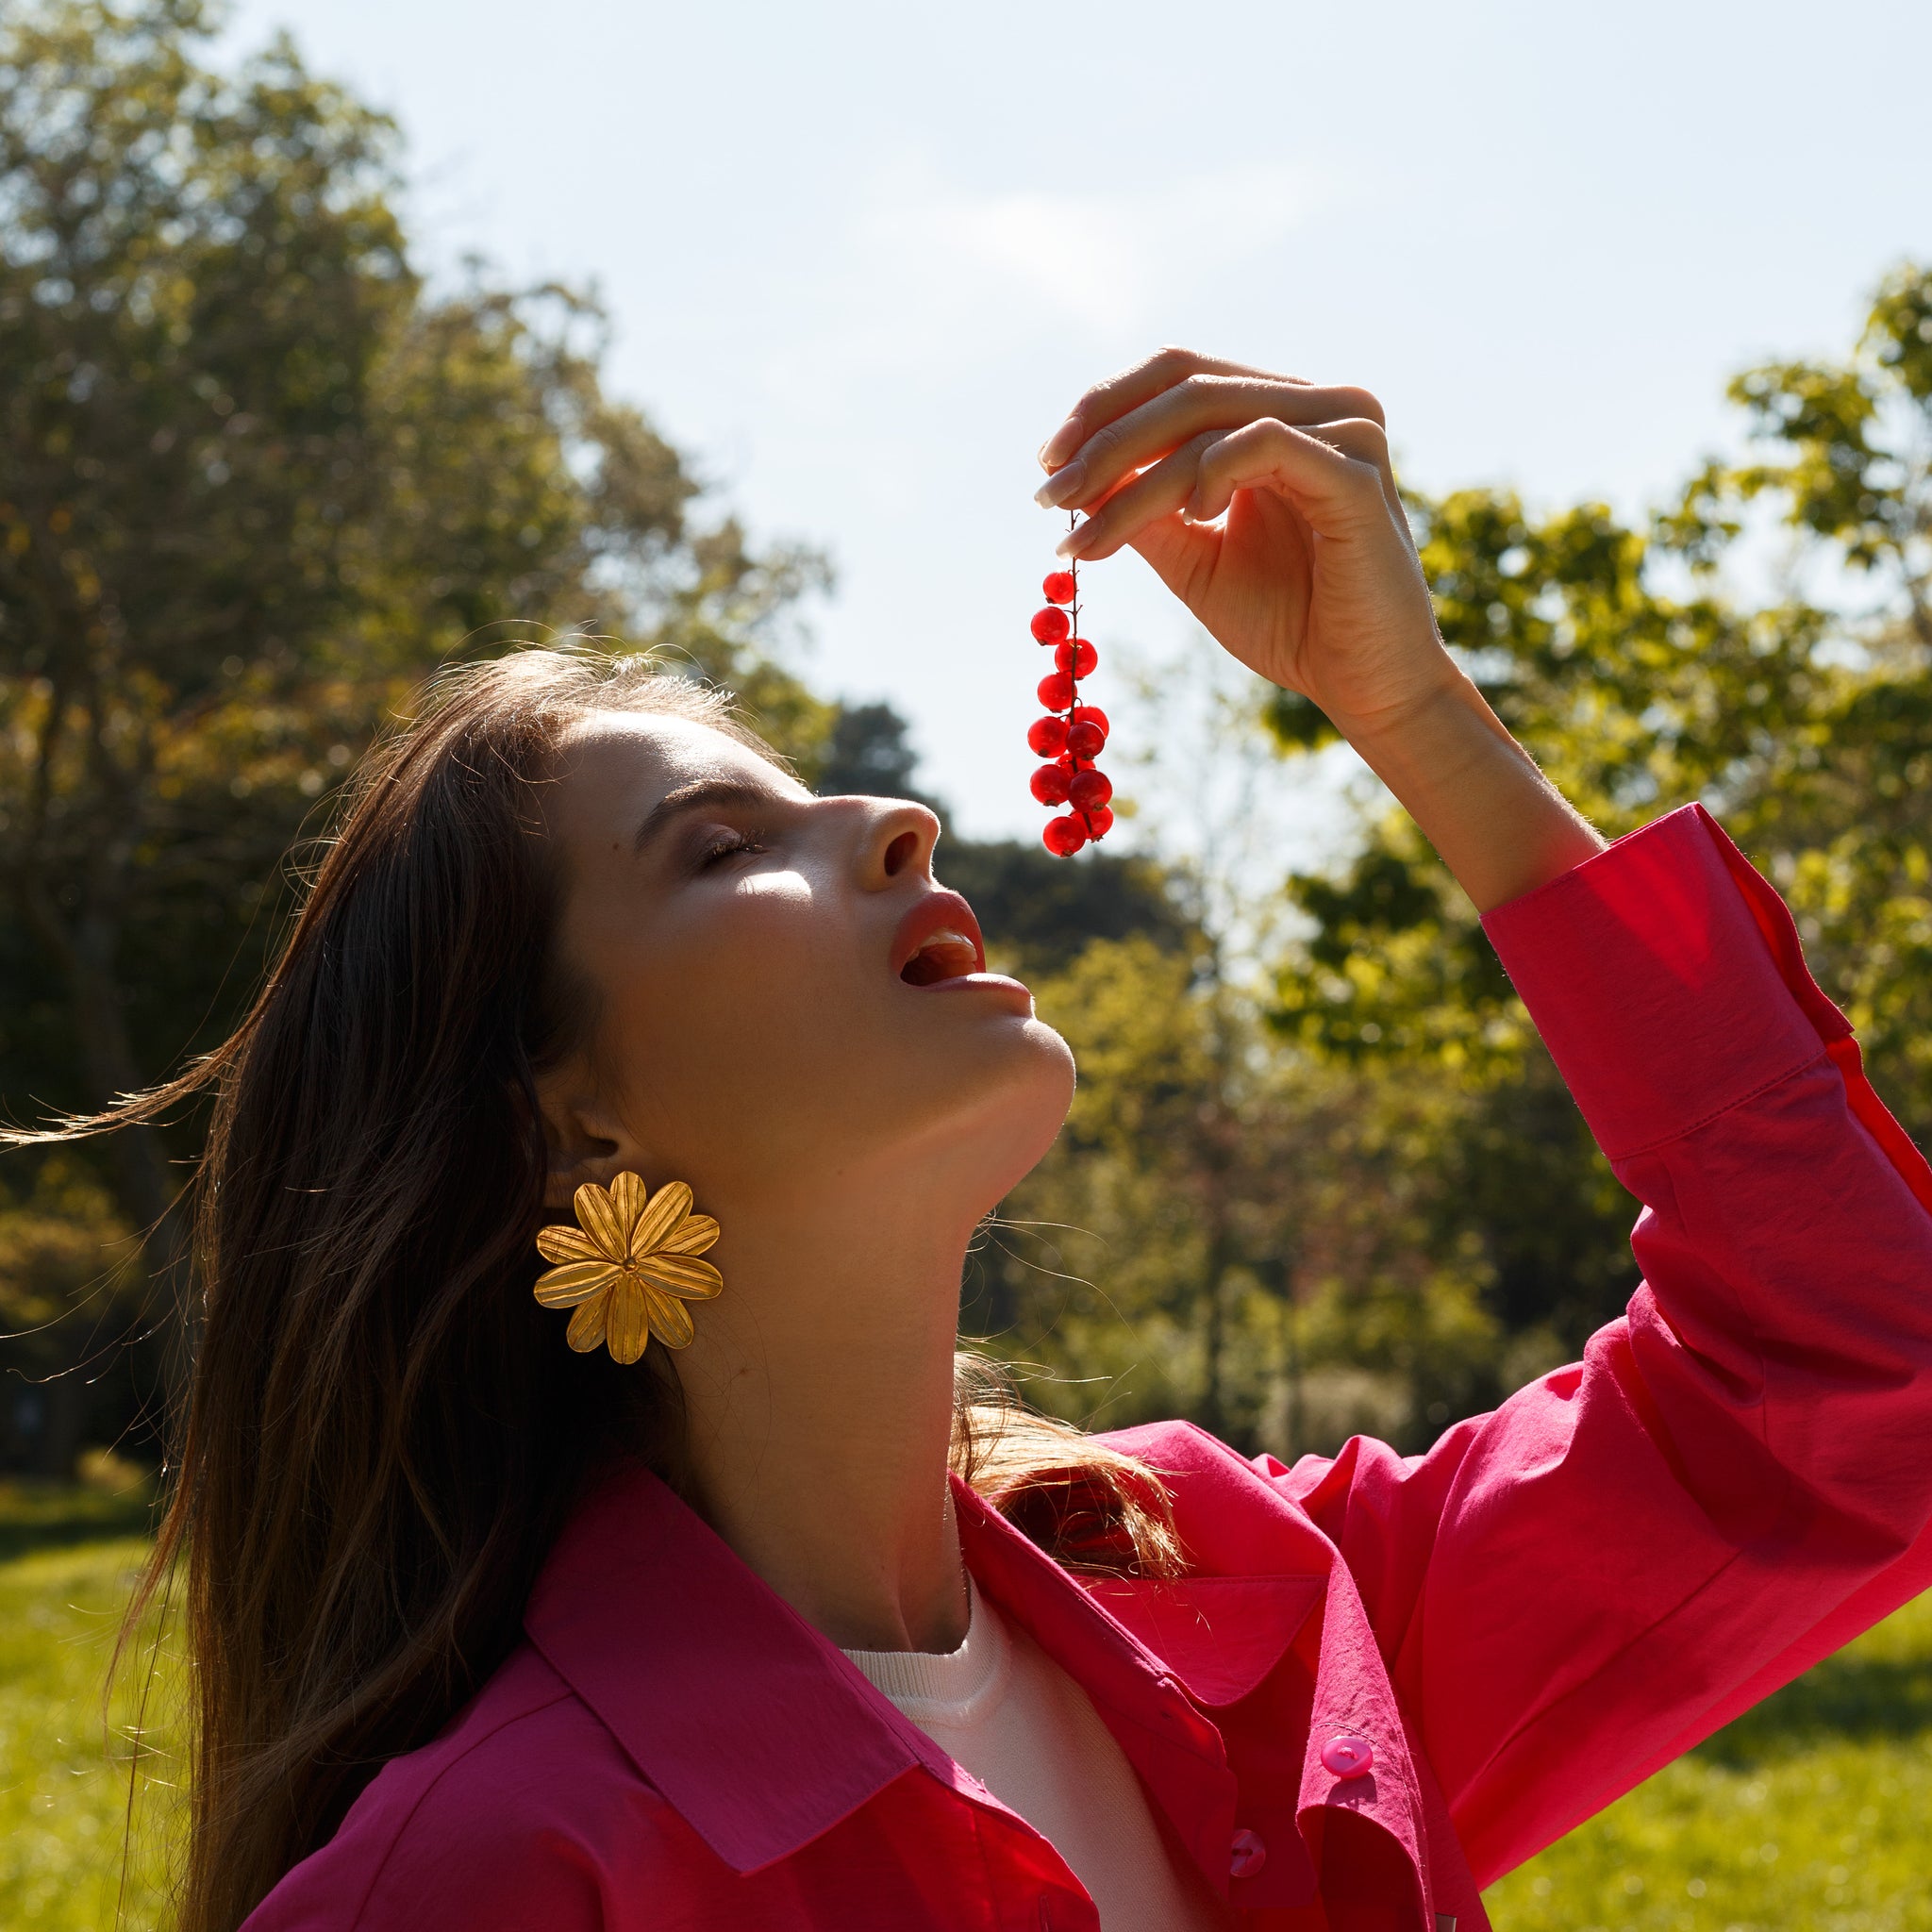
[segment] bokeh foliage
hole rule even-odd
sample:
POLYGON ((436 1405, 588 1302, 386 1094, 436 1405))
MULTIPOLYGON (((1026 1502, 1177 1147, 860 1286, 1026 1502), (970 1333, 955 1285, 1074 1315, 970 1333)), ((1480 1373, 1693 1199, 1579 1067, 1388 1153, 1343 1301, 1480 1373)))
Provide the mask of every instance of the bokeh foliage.
MULTIPOLYGON (((563 287, 431 286, 413 264, 396 211, 396 133, 388 121, 307 69, 286 39, 232 71, 210 62, 216 14, 198 0, 56 0, 8 12, 0 30, 0 1093, 13 1117, 99 1107, 222 1038, 253 987, 287 901, 286 856, 325 823, 331 795, 375 734, 437 666, 523 639, 582 631, 619 637, 728 684, 808 774, 824 753, 834 716, 766 647, 801 595, 826 581, 823 559, 802 548, 755 548, 733 518, 699 515, 700 480, 640 411, 604 390, 605 325, 592 301, 563 287)), ((192 1119, 172 1137, 144 1128, 120 1133, 99 1157, 125 1226, 156 1232, 148 1258, 164 1266, 176 1247, 175 1162, 195 1145, 192 1119)), ((7 1186, 30 1188, 32 1163, 14 1158, 7 1186)))
MULTIPOLYGON (((1639 528, 1592 503, 1537 516, 1508 493, 1467 490, 1411 507, 1442 628, 1506 722, 1573 800, 1607 834, 1623 834, 1666 807, 1702 798, 1793 905, 1816 974, 1858 1026, 1875 1082, 1917 1139, 1932 1135, 1932 273, 1907 265, 1879 289, 1861 340, 1842 363, 1766 365, 1731 386, 1756 446, 1751 462, 1706 465, 1669 509, 1639 528)), ((1463 896, 1403 815, 1383 811, 1344 875, 1291 882, 1314 931, 1280 975, 1275 1024, 1318 1058, 1447 1087, 1453 1123, 1430 1156, 1440 1241, 1472 1238, 1491 1271, 1491 1305, 1509 1330, 1544 1323, 1570 1349, 1622 1303, 1632 1279, 1623 1240, 1630 1210, 1568 1105, 1463 896)), ((1276 708, 1277 730, 1294 751, 1321 739, 1307 708, 1276 708)))

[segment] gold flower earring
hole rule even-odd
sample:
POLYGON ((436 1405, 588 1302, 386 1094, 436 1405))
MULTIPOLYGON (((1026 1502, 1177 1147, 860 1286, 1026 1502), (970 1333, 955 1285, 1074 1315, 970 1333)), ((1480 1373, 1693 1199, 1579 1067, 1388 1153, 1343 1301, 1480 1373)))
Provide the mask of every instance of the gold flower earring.
POLYGON ((544 1307, 575 1309, 565 1336, 572 1350, 589 1353, 607 1343, 613 1359, 625 1365, 641 1358, 653 1334, 669 1348, 686 1347, 695 1331, 686 1300, 714 1298, 724 1285, 718 1268, 695 1257, 716 1242, 721 1229, 715 1218, 691 1213, 692 1190, 684 1182, 669 1182, 651 1195, 638 1174, 626 1171, 615 1176, 608 1190, 591 1182, 577 1188, 573 1200, 579 1226, 547 1225, 536 1237, 537 1249, 555 1265, 536 1280, 534 1297, 544 1307))

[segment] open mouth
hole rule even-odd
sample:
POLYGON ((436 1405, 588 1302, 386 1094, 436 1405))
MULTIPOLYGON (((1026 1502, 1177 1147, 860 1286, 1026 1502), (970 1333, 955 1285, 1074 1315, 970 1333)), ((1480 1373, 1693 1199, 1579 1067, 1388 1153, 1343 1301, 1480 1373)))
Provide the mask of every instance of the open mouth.
POLYGON ((970 935, 953 928, 942 928, 928 936, 901 970, 899 977, 908 985, 924 987, 974 974, 978 970, 978 948, 970 935))
POLYGON ((984 955, 977 922, 969 904, 958 894, 941 888, 923 893, 901 920, 891 953, 899 977, 909 986, 926 988, 984 977, 984 955))

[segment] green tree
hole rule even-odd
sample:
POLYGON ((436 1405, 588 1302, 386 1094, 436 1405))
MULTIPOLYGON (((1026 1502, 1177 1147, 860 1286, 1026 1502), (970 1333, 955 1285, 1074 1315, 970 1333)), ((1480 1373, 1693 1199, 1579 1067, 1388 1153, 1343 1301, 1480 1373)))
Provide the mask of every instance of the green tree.
MULTIPOLYGON (((233 73, 208 64, 215 16, 200 0, 49 0, 0 26, 0 874, 18 923, 0 941, 0 1076, 16 1115, 45 1105, 86 1109, 144 1084, 181 1053, 219 1036, 260 958, 284 851, 384 718, 438 662, 534 632, 615 632, 736 686, 782 743, 812 769, 832 715, 759 648, 776 620, 825 573, 808 552, 753 552, 736 522, 693 523, 698 483, 641 414, 602 389, 602 318, 565 289, 429 291, 412 267, 394 210, 396 134, 385 119, 307 70, 286 39, 233 73)), ((109 1155, 123 1214, 168 1258, 177 1175, 162 1135, 138 1128, 116 1136, 109 1155)))
MULTIPOLYGON (((966 1319, 1003 1350, 1045 1366, 1056 1378, 1037 1391, 1051 1405, 1126 1422, 1149 1413, 1191 1413, 1224 1431, 1254 1428, 1268 1364, 1266 1342, 1230 1304, 1265 1290, 1252 1277, 1236 1282, 1235 1229, 1247 1179, 1263 1164, 1262 1133, 1273 1125, 1252 1078, 1230 1079, 1230 1062, 1252 1076, 1253 1063, 1229 1050, 1230 1003, 1201 984, 1193 957, 1140 935, 1092 939, 1062 972, 1035 982, 1038 1010, 1073 1046, 1081 1074, 1067 1125, 1048 1157, 1004 1204, 972 1286, 966 1319)), ((1271 1260, 1287 1205, 1278 1188, 1254 1190, 1268 1224, 1245 1227, 1257 1264, 1271 1260)))
MULTIPOLYGON (((1509 494, 1469 490, 1410 507, 1442 630, 1507 724, 1605 832, 1621 835, 1664 808, 1701 797, 1794 904, 1820 979, 1861 1028, 1877 1083, 1921 1140, 1932 1134, 1932 654, 1926 636, 1932 412, 1932 275, 1906 268, 1879 291, 1861 344, 1843 365, 1781 364, 1747 373, 1733 387, 1766 458, 1745 466, 1708 463, 1670 510, 1641 529, 1591 504, 1535 517, 1509 494), (1798 547, 1799 576, 1863 585, 1866 595, 1745 602, 1729 588, 1754 501, 1775 507, 1798 547)), ((1327 1061, 1437 1085, 1445 1097, 1441 1134, 1423 1153, 1436 1251, 1471 1241, 1486 1261, 1491 1307, 1513 1331, 1545 1330, 1567 1348, 1619 1307, 1634 1278, 1624 1239, 1633 1208, 1591 1144, 1483 937, 1471 906, 1402 813, 1372 815, 1357 855, 1341 875, 1291 882, 1313 931, 1279 980, 1276 1025, 1327 1061)), ((1271 720, 1291 753, 1324 741, 1326 723, 1306 703, 1282 699, 1271 720)))
POLYGON ((105 1190, 81 1162, 58 1158, 42 1165, 33 1191, 20 1204, 0 1208, 0 1339, 7 1342, 0 1386, 0 1467, 22 1467, 50 1477, 68 1477, 98 1418, 128 1414, 136 1400, 125 1343, 139 1314, 133 1241, 105 1190))
POLYGON ((1204 643, 1198 652, 1134 677, 1133 708, 1161 724, 1132 788, 1179 843, 1160 872, 1169 920, 1124 936, 1098 933, 1034 983, 1040 1010, 1073 1044, 1081 1074, 1067 1128, 1047 1158, 1004 1205, 969 1286, 968 1327, 1044 1372, 1035 1392, 1051 1407, 1084 1420, 1186 1413, 1232 1441, 1285 1454, 1335 1445, 1358 1427, 1419 1447, 1441 1421, 1494 1392, 1495 1323, 1482 1307, 1483 1265, 1467 1242, 1433 1243, 1411 1150, 1437 1126, 1442 1095, 1313 1055, 1267 1024, 1265 961, 1276 941, 1273 826, 1257 797, 1279 775, 1257 718, 1261 686, 1204 643))
MULTIPOLYGON (((1792 902, 1823 981, 1861 1031, 1876 1081, 1922 1144, 1932 1142, 1932 270, 1907 264, 1880 286, 1859 341, 1842 363, 1776 363, 1747 372, 1731 386, 1766 459, 1717 475, 1712 495, 1773 505, 1804 551, 1821 552, 1865 593, 1833 617, 1828 632, 1840 671, 1822 683, 1810 725, 1738 791, 1732 819, 1746 848, 1763 857, 1792 902)), ((1701 503, 1694 507, 1722 531, 1732 523, 1701 503)))
POLYGON ((1048 1156, 1003 1205, 969 1272, 964 1327, 1018 1366, 1035 1400, 1077 1421, 1110 1424, 1186 1413, 1240 1445, 1286 1455, 1334 1447, 1362 1428, 1411 1448, 1424 1446, 1444 1421, 1496 1398, 1502 1372, 1498 1323, 1485 1307, 1486 1260, 1470 1241, 1438 1241, 1426 1159, 1443 1131, 1447 1095, 1391 1074, 1326 1064, 1270 1033, 1254 1003, 1191 956, 1138 936, 1092 941, 1067 969, 1035 983, 1039 1010, 1074 1046, 1081 1076, 1067 1126, 1048 1156))

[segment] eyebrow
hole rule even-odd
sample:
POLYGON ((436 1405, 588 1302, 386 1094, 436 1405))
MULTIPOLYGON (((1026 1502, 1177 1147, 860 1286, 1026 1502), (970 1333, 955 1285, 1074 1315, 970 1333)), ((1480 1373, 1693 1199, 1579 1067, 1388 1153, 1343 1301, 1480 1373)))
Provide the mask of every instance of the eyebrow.
POLYGON ((640 854, 675 820, 690 812, 709 808, 769 808, 780 802, 777 794, 766 788, 742 779, 717 778, 693 781, 670 791, 645 814, 634 838, 633 854, 640 854))

